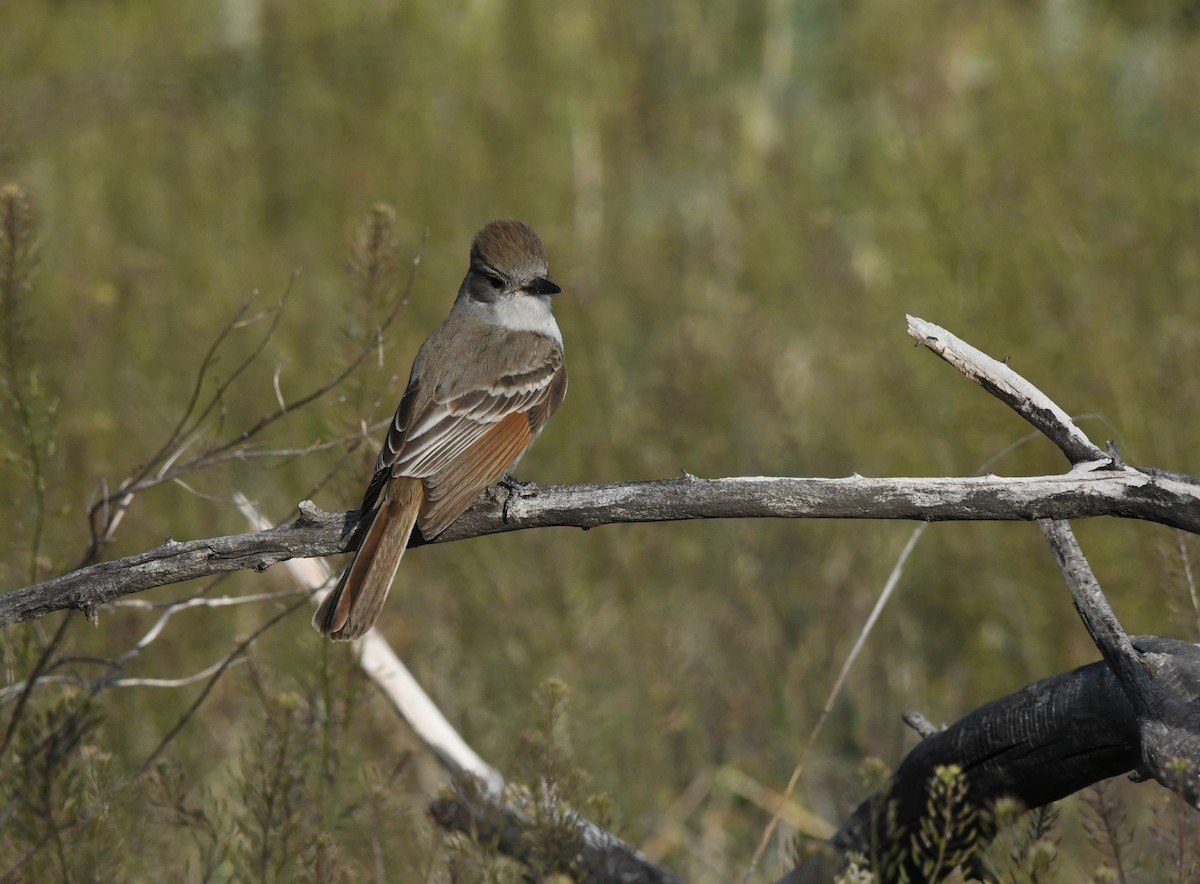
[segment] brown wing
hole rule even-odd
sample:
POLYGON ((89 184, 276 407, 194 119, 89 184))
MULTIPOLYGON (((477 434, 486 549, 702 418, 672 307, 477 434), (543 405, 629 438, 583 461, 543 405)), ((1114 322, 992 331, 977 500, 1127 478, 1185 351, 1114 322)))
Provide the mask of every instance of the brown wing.
POLYGON ((418 518, 418 525, 424 537, 430 538, 439 534, 471 505, 483 490, 498 480, 532 442, 534 438, 526 413, 513 413, 494 425, 469 448, 456 457, 437 473, 425 479, 425 500, 418 518))
POLYGON ((465 388, 428 396, 412 375, 377 458, 374 472, 360 508, 365 513, 374 507, 387 480, 393 476, 425 477, 440 470, 471 447, 493 426, 511 414, 539 407, 545 415, 538 420, 535 436, 562 398, 556 376, 562 374, 565 382, 561 350, 555 342, 539 338, 531 356, 532 364, 522 371, 488 382, 467 377, 465 388), (554 406, 546 414, 548 389, 554 406))
MULTIPOLYGON (((417 524, 425 538, 433 538, 463 512, 486 487, 498 479, 533 441, 564 398, 566 382, 561 346, 554 340, 536 334, 516 350, 523 355, 522 365, 502 375, 496 371, 495 354, 501 351, 494 340, 480 341, 478 362, 466 368, 452 386, 440 385, 430 392, 411 380, 390 427, 362 506, 372 508, 389 477, 405 476, 424 480, 426 501, 417 524)), ((437 361, 441 345, 437 333, 423 347, 425 362, 413 376, 437 377, 429 363, 437 361)))
POLYGON ((425 501, 417 524, 425 538, 432 538, 441 532, 472 504, 482 491, 500 478, 539 435, 545 424, 562 403, 567 385, 566 369, 559 361, 558 367, 540 388, 538 397, 523 410, 513 410, 498 422, 492 425, 471 444, 434 473, 425 478, 425 501))

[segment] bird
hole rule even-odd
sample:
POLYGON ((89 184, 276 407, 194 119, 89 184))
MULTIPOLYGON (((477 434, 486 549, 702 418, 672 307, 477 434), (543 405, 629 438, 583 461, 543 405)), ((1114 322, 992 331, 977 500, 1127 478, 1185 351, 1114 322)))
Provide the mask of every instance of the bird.
POLYGON ((462 514, 485 489, 507 475, 562 404, 568 386, 562 336, 551 309, 551 298, 562 291, 548 276, 548 259, 541 239, 525 222, 508 217, 485 224, 472 241, 468 268, 449 315, 418 349, 405 390, 381 448, 359 511, 360 546, 334 589, 321 601, 312 623, 318 632, 335 641, 361 637, 378 620, 414 526, 426 541, 435 538, 462 514))

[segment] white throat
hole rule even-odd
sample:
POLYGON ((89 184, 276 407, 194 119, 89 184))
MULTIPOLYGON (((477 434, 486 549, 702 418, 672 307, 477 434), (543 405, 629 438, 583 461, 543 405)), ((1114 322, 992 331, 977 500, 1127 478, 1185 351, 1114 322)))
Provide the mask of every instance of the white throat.
POLYGON ((561 347, 563 343, 561 333, 552 313, 549 296, 542 296, 526 294, 506 294, 500 296, 495 302, 486 305, 471 303, 472 310, 484 320, 514 331, 528 331, 540 334, 555 340, 561 347))

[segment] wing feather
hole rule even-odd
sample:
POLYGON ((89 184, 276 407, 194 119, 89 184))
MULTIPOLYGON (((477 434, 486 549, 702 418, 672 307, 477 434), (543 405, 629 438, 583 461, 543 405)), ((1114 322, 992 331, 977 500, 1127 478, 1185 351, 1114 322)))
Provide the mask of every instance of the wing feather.
MULTIPOLYGON (((494 363, 482 355, 480 365, 465 372, 452 384, 424 390, 418 380, 421 353, 378 458, 375 472, 364 499, 364 510, 374 506, 389 478, 404 476, 423 480, 426 495, 417 524, 426 540, 439 534, 478 497, 481 491, 503 475, 534 440, 562 400, 567 385, 561 345, 552 338, 536 336, 524 350, 525 363, 518 370, 497 376, 494 363)), ((423 346, 434 352, 443 344, 434 343, 437 333, 423 346)))
POLYGON ((473 445, 435 474, 425 479, 425 500, 417 522, 424 537, 433 537, 440 533, 477 499, 481 492, 500 478, 534 439, 526 414, 515 412, 494 425, 473 445))

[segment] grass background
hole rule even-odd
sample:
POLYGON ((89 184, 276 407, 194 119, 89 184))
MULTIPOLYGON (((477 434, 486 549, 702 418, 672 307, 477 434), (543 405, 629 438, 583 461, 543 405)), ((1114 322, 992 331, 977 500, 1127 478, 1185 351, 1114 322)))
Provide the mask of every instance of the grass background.
MULTIPOLYGON (((422 255, 410 301, 374 360, 333 400, 287 417, 269 441, 294 447, 333 438, 391 414, 416 347, 449 309, 474 231, 490 218, 516 214, 540 231, 564 295, 556 304, 572 380, 567 402, 520 471, 544 483, 696 475, 964 475, 1027 432, 1021 421, 906 338, 904 313, 931 319, 1013 365, 1133 462, 1200 474, 1200 57, 1187 9, 1176 3, 1047 2, 562 4, 547 2, 64 2, 0 7, 0 178, 27 188, 39 223, 39 275, 25 310, 28 353, 16 370, 47 410, 47 530, 34 550, 31 480, 15 428, 5 424, 0 585, 13 588, 71 565, 87 545, 86 505, 101 481, 115 482, 158 447, 180 415, 206 348, 242 302, 270 308, 300 272, 262 368, 226 395, 225 428, 247 426, 274 405, 273 373, 286 396, 309 389, 343 366, 380 317, 349 264, 355 233, 378 201, 394 206, 402 257, 422 255)), ((483 755, 511 773, 527 761, 531 736, 543 731, 608 800, 618 832, 695 880, 730 880, 746 865, 768 814, 719 785, 683 814, 670 809, 696 779, 732 768, 775 790, 784 785, 837 671, 912 527, 887 523, 737 522, 540 531, 424 549, 407 558, 381 625, 421 681, 483 755), (551 677, 569 686, 567 710, 547 725, 536 696, 551 677)), ((405 727, 354 675, 347 648, 324 646, 299 613, 268 633, 221 682, 168 752, 180 773, 178 793, 252 843, 256 751, 280 741, 293 747, 306 813, 280 881, 296 877, 328 834, 349 880, 505 876, 505 868, 437 836, 421 810, 436 780, 420 756, 384 775, 415 743, 405 727)), ((1026 524, 942 524, 927 532, 809 762, 797 799, 834 822, 858 799, 854 769, 865 755, 896 763, 913 740, 898 720, 908 707, 945 721, 1031 680, 1096 659, 1038 531, 1026 524)), ((89 703, 99 719, 76 780, 114 783, 59 856, 37 853, 47 875, 96 866, 131 879, 203 874, 190 829, 150 812, 145 789, 121 785, 198 693, 196 688, 110 690, 89 703)), ((356 505, 378 441, 356 450, 214 469, 139 498, 106 556, 245 528, 229 497, 240 489, 278 520, 334 471, 315 499, 327 510, 356 505)), ((1129 631, 1197 637, 1180 558, 1197 545, 1160 527, 1102 520, 1076 526, 1086 553, 1129 631)), ((131 666, 130 675, 179 677, 209 665, 272 613, 267 605, 188 614, 131 666)), ((124 609, 72 627, 67 646, 78 656, 114 657, 146 631, 150 614, 124 609)), ((1061 455, 1038 438, 992 465, 1002 475, 1061 471, 1061 455)), ((19 678, 54 620, 6 630, 9 679, 19 678)), ((220 593, 254 593, 288 585, 280 568, 230 578, 220 593)), ((9 824, 0 837, 4 867, 38 839, 9 824)), ((260 324, 233 335, 217 376, 249 349, 260 324)), ((1067 829, 1063 869, 1096 861, 1067 829)), ((38 709, 84 701, 47 687, 38 709)), ((215 877, 239 877, 238 856, 225 856, 215 877)), ((196 591, 184 585, 146 594, 161 600, 196 591)))

